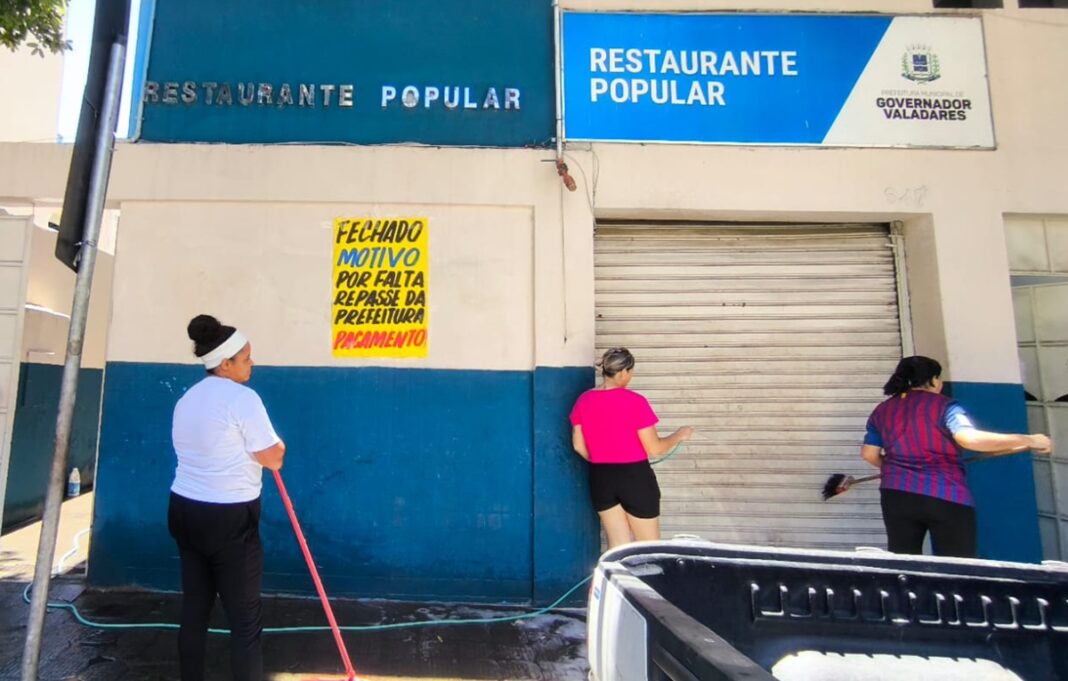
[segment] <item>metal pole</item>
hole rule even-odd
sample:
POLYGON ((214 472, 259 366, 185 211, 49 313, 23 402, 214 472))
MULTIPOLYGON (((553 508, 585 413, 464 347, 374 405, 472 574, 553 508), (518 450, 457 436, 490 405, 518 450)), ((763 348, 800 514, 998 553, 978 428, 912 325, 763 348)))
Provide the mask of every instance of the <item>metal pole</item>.
POLYGON ((562 67, 563 66, 561 29, 562 25, 561 9, 558 0, 553 0, 553 18, 554 46, 555 50, 554 61, 555 116, 556 132, 556 157, 558 161, 563 159, 563 116, 562 67))
POLYGON ((93 161, 86 213, 86 222, 76 280, 56 425, 55 446, 35 568, 31 602, 22 662, 22 681, 37 681, 42 635, 62 501, 64 494, 70 437, 97 246, 111 164, 124 65, 125 45, 117 41, 111 48, 105 95, 97 129, 98 144, 96 157, 93 161))

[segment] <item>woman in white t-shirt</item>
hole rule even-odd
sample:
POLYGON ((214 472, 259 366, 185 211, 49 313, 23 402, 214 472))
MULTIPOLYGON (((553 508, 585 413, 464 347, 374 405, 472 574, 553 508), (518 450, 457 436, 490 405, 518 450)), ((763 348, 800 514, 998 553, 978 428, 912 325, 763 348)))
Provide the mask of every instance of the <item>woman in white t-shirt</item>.
POLYGON ((231 663, 234 678, 240 681, 262 681, 261 622, 261 585, 263 569, 263 552, 259 532, 262 468, 281 469, 286 447, 276 433, 257 393, 244 385, 250 378, 253 365, 250 344, 241 332, 205 314, 191 319, 187 331, 194 344, 194 354, 204 363, 209 375, 188 390, 178 401, 174 410, 172 438, 178 462, 168 510, 168 527, 178 546, 181 562, 183 599, 178 643, 181 681, 203 681, 205 670, 205 648, 209 618, 217 594, 221 600, 231 628, 231 663))

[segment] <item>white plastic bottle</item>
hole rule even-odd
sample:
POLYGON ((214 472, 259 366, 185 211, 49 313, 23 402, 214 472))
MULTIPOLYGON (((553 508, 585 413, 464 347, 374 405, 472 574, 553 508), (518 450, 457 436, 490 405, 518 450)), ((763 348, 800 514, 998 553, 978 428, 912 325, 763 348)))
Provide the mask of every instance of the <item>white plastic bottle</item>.
POLYGON ((77 497, 80 493, 81 479, 79 470, 75 467, 68 478, 67 491, 67 497, 70 498, 77 497))

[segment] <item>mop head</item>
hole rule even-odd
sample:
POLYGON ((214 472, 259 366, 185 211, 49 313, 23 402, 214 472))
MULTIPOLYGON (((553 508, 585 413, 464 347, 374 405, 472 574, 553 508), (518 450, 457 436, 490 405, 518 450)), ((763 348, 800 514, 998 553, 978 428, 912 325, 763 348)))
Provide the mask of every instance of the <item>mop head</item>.
POLYGON ((825 483, 822 492, 822 496, 825 501, 847 490, 848 488, 848 482, 843 489, 838 489, 848 480, 846 474, 837 473, 830 476, 825 483))

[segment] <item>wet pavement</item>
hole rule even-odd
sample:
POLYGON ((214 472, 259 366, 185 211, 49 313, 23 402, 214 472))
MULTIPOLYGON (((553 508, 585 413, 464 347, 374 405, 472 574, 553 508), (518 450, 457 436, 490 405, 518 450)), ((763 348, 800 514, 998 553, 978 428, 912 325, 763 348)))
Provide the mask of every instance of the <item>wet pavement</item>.
MULTIPOLYGON (((522 621, 455 625, 432 624, 415 628, 343 633, 344 640, 359 678, 374 681, 426 680, 449 681, 504 679, 539 681, 581 681, 587 678, 584 610, 563 609, 522 621)), ((102 630, 78 624, 70 612, 55 609, 46 616, 39 678, 46 681, 92 681, 177 679, 176 631, 157 629, 102 630)), ((74 603, 86 619, 103 622, 177 622, 180 595, 139 591, 99 591, 86 589, 80 575, 84 568, 84 547, 79 547, 52 585, 50 601, 74 603)), ((36 543, 35 528, 18 536, 4 535, 0 549, 0 681, 19 679, 28 608, 22 594, 29 580, 36 543)), ((266 634, 264 638, 265 680, 292 681, 317 678, 344 678, 344 669, 330 630, 311 633, 266 634)), ((343 600, 331 602, 338 621, 342 626, 504 617, 531 612, 518 607, 502 606, 343 600)), ((325 618, 317 599, 266 597, 264 604, 265 627, 326 626, 325 618)), ((209 636, 207 680, 230 679, 228 639, 224 634, 209 636)), ((57 560, 78 531, 76 526, 64 527, 68 514, 78 509, 65 507, 57 560)), ((226 620, 217 604, 214 625, 224 629, 226 620)))

